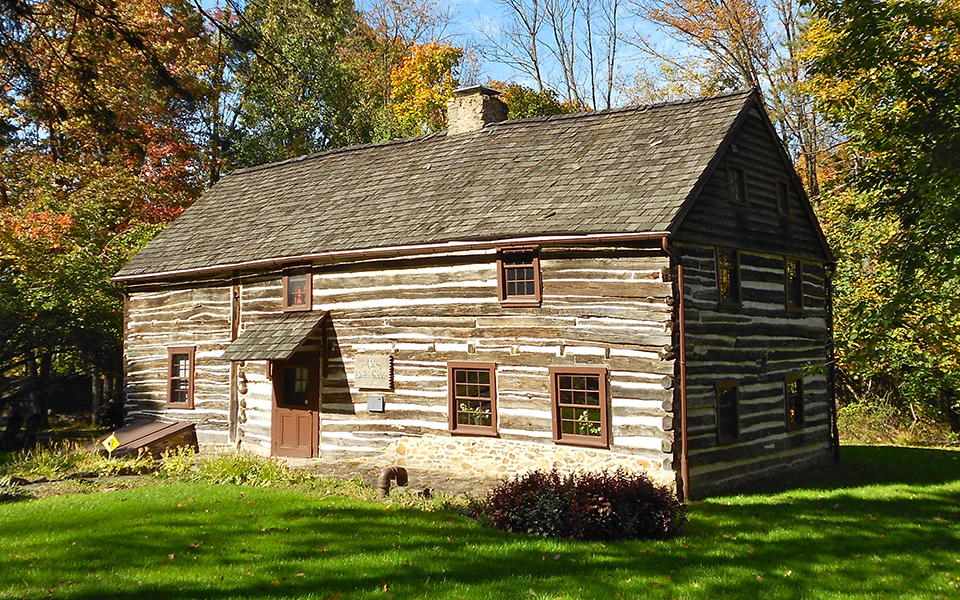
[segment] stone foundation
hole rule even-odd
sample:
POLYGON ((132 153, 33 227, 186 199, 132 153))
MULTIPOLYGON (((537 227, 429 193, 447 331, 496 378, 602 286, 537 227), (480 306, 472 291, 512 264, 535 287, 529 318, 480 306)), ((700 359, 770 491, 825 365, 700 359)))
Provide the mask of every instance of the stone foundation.
POLYGON ((404 437, 391 444, 384 452, 383 458, 387 463, 408 467, 451 471, 461 475, 494 479, 507 478, 533 470, 550 470, 555 468, 562 472, 615 470, 620 467, 628 471, 645 473, 658 483, 672 487, 676 486, 676 473, 663 469, 663 464, 640 457, 603 450, 544 445, 507 440, 482 438, 465 438, 425 435, 421 437, 404 437))

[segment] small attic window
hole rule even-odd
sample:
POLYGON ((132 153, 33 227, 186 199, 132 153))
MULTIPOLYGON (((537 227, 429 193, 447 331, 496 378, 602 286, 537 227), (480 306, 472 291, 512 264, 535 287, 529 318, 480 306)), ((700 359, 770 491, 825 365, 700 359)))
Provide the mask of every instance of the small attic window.
POLYGON ((790 216, 790 186, 788 181, 779 177, 776 181, 778 211, 781 215, 790 216))
POLYGON ((747 205, 747 196, 745 176, 743 169, 731 167, 728 167, 728 190, 731 203, 742 205, 747 205))
POLYGON ((308 269, 298 269, 284 273, 283 280, 283 309, 286 312, 301 311, 308 311, 312 309, 312 272, 308 269))
POLYGON ((540 267, 539 262, 539 253, 537 248, 502 250, 498 252, 498 292, 500 303, 504 305, 519 306, 540 306, 542 300, 540 267))

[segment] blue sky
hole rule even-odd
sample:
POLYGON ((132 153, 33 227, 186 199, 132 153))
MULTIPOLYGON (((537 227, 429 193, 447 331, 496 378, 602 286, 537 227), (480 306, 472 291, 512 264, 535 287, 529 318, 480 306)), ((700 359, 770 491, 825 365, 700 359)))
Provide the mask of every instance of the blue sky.
MULTIPOLYGON (((494 31, 503 17, 504 9, 492 0, 438 0, 438 2, 450 7, 454 20, 448 32, 455 38, 452 42, 469 48, 486 41, 478 28, 479 23, 494 31)), ((641 34, 661 45, 666 44, 667 40, 663 35, 631 16, 626 8, 626 2, 622 2, 619 28, 623 34, 630 35, 639 28, 641 34)), ((525 79, 524 75, 505 65, 481 61, 481 80, 488 78, 504 81, 516 81, 532 86, 532 81, 525 79)), ((637 49, 621 42, 618 47, 619 63, 621 67, 619 75, 628 78, 632 77, 642 59, 637 49)), ((356 0, 361 2, 373 0, 356 0)))

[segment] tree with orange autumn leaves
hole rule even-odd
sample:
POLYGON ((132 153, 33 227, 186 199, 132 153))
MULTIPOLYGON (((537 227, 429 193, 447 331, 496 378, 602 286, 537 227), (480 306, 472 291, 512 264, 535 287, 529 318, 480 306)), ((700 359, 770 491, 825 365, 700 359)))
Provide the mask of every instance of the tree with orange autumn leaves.
POLYGON ((439 131, 446 127, 446 104, 459 84, 452 72, 463 56, 462 49, 434 42, 423 45, 415 45, 399 65, 392 70, 391 77, 392 102, 391 107, 393 113, 396 133, 401 136, 412 136, 439 131))
POLYGON ((203 23, 187 2, 117 2, 90 0, 51 0, 43 2, 14 1, 3 3, 0 63, 3 88, 2 116, 5 134, 0 162, 0 366, 4 372, 46 375, 52 366, 70 370, 92 370, 111 378, 119 374, 122 295, 109 284, 109 278, 149 236, 175 217, 202 189, 204 168, 196 133, 196 107, 205 93, 200 75, 204 67, 203 23))
POLYGON ((247 5, 237 2, 212 10, 186 0, 7 0, 0 5, 0 347, 0 389, 6 376, 49 374, 50 370, 94 372, 113 379, 120 374, 122 295, 108 280, 139 248, 219 178, 220 171, 375 139, 383 115, 400 115, 406 129, 387 132, 391 137, 437 127, 434 94, 445 94, 452 81, 450 73, 435 71, 460 59, 459 49, 418 39, 442 25, 443 17, 429 1, 411 12, 416 3, 395 1, 382 9, 372 27, 355 11, 352 1, 272 0, 247 5), (383 82, 383 67, 390 85, 385 95, 369 93, 383 82), (365 71, 365 66, 385 58, 390 61, 378 71, 365 71), (396 68, 399 92, 395 92, 391 76, 396 68))

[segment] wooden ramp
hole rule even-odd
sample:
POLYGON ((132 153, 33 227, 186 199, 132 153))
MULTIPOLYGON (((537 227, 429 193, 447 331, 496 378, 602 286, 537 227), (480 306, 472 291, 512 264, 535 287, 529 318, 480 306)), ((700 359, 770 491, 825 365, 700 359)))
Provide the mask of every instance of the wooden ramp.
POLYGON ((116 437, 119 444, 112 453, 114 457, 138 453, 142 448, 155 456, 159 456, 165 449, 181 446, 188 446, 199 451, 195 427, 193 423, 182 422, 142 421, 135 421, 97 439, 91 450, 107 451, 102 442, 112 435, 116 437))

